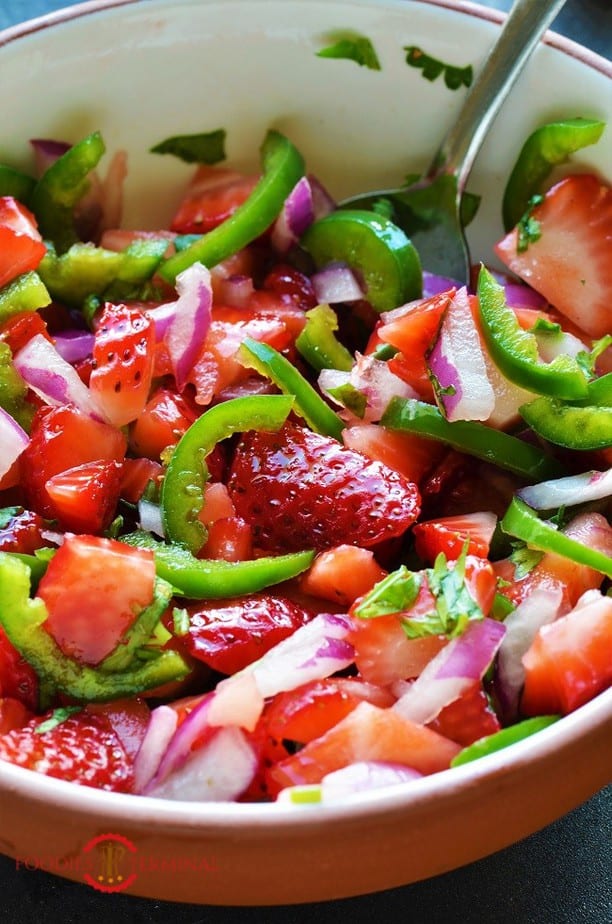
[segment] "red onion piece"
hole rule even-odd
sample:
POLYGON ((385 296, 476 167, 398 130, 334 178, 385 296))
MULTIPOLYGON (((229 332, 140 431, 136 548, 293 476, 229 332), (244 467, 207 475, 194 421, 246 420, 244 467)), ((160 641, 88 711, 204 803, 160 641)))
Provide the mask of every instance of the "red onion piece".
POLYGON ((286 253, 293 245, 297 243, 306 229, 314 221, 314 211, 311 187, 308 178, 304 176, 296 184, 287 197, 280 213, 273 226, 270 239, 273 247, 280 253, 286 253))
POLYGON ((145 310, 146 316, 153 320, 155 332, 156 342, 159 342, 163 340, 176 314, 176 308, 177 302, 171 302, 158 305, 158 306, 145 310))
POLYGON ((451 640, 429 663, 403 696, 399 698, 392 708, 405 718, 415 722, 425 724, 433 720, 445 706, 453 702, 476 681, 480 681, 494 658, 505 634, 505 625, 488 618, 477 621, 471 621, 462 635, 451 640))
POLYGON ((144 498, 141 498, 138 502, 138 515, 140 528, 163 538, 165 537, 160 506, 144 498))
POLYGON ((323 777, 322 784, 324 802, 334 800, 353 793, 357 793, 413 781, 422 778, 423 774, 412 768, 396 763, 372 761, 361 761, 332 772, 323 777))
POLYGON ((0 478, 3 478, 13 465, 27 446, 29 442, 29 436, 13 418, 10 414, 0 407, 0 478))
POLYGON ((216 303, 235 308, 242 309, 247 307, 255 290, 251 276, 240 274, 233 274, 219 281, 216 288, 216 303))
POLYGON ((92 355, 94 340, 94 335, 88 331, 78 330, 67 330, 54 336, 54 344, 57 351, 62 358, 67 362, 71 364, 81 361, 92 355))
POLYGON ((212 317, 212 290, 209 270, 200 263, 194 263, 177 277, 176 286, 179 297, 175 304, 176 312, 167 329, 164 338, 170 357, 178 390, 183 390, 194 364, 198 357, 209 329, 212 317))
POLYGON ((502 279, 501 282, 504 288, 506 301, 508 305, 514 308, 525 307, 539 310, 546 307, 547 302, 544 297, 529 286, 516 282, 512 282, 502 279))
POLYGON ((460 283, 450 278, 436 275, 423 270, 423 298, 426 299, 438 294, 459 288, 460 283))
POLYGON ((539 629, 562 615, 563 595, 560 587, 541 586, 536 588, 506 617, 504 624, 506 631, 498 653, 494 683, 498 701, 505 721, 514 721, 517 717, 520 696, 526 674, 521 659, 530 647, 539 629))
POLYGON ((162 759, 176 730, 178 719, 177 711, 163 704, 152 711, 146 733, 136 757, 134 767, 134 792, 141 793, 151 781, 157 772, 162 759))
POLYGON ((472 316, 467 290, 464 286, 455 295, 445 312, 438 334, 428 358, 428 367, 440 386, 436 390, 436 400, 448 421, 465 420, 487 421, 495 407, 495 396, 487 374, 480 338, 472 316))
POLYGON ((552 510, 562 506, 572 506, 609 497, 612 493, 612 468, 605 471, 590 471, 528 486, 517 490, 517 495, 535 510, 552 510))
POLYGON ((308 174, 308 179, 310 186, 315 220, 322 218, 336 209, 336 202, 328 191, 315 175, 308 174))
POLYGON ((557 356, 566 355, 574 358, 584 352, 589 353, 589 347, 574 335, 561 329, 558 333, 543 331, 536 331, 534 332, 538 345, 538 353, 542 361, 547 363, 553 361, 557 356))
POLYGON ((30 139, 30 143, 34 151, 36 174, 40 177, 60 157, 70 149, 71 145, 65 142, 51 139, 30 139))
POLYGON ((365 298, 365 289, 353 271, 347 264, 340 262, 334 262, 325 267, 311 277, 316 299, 319 303, 334 304, 357 301, 365 298))
POLYGON ((65 361, 55 347, 41 334, 37 334, 17 353, 14 359, 15 367, 29 387, 48 404, 54 406, 73 404, 88 416, 105 421, 105 417, 90 391, 82 381, 73 367, 65 361))
POLYGON ((242 731, 234 726, 215 730, 209 739, 190 753, 184 763, 162 781, 147 788, 146 794, 153 797, 184 801, 211 802, 234 801, 246 790, 254 776, 259 762, 253 748, 242 731))
POLYGON ((386 362, 376 359, 373 354, 363 355, 357 353, 355 363, 349 373, 338 370, 322 370, 317 381, 321 391, 337 404, 342 405, 331 393, 332 390, 349 384, 366 398, 366 404, 362 420, 369 423, 379 421, 392 398, 397 396, 407 398, 418 398, 417 393, 406 383, 392 372, 386 362))
MULTIPOLYGON (((187 760, 196 741, 204 738, 212 733, 208 720, 208 714, 214 693, 206 693, 198 702, 172 735, 168 742, 165 750, 154 775, 148 783, 144 785, 142 792, 147 794, 158 786, 171 774, 182 767, 187 760)), ((169 727, 170 723, 166 718, 163 728, 169 727)))

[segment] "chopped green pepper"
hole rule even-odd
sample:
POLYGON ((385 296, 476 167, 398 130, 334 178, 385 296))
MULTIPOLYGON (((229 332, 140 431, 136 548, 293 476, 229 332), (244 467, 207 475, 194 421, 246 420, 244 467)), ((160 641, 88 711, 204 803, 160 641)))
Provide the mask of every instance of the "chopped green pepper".
POLYGON ((336 314, 328 304, 321 304, 306 312, 306 325, 296 340, 296 347, 312 368, 318 371, 325 369, 334 369, 348 371, 353 367, 354 359, 350 352, 337 339, 333 334, 338 328, 338 322, 336 314))
POLYGON ((0 196, 10 196, 27 205, 36 183, 35 179, 7 165, 0 164, 0 196))
POLYGON ((500 524, 502 531, 526 542, 530 547, 543 551, 553 552, 570 560, 590 567, 612 578, 612 557, 596 549, 591 548, 559 531, 555 526, 540 519, 535 511, 519 498, 514 497, 500 524))
POLYGON ((540 189, 553 167, 566 161, 571 154, 586 146, 597 143, 606 125, 602 121, 580 118, 573 118, 543 125, 531 134, 523 146, 508 181, 504 194, 502 208, 504 225, 507 232, 514 227, 528 208, 529 201, 540 189))
POLYGON ((216 444, 238 432, 253 430, 277 430, 282 426, 293 406, 293 398, 273 395, 238 398, 213 406, 194 422, 183 435, 171 455, 162 486, 160 501, 162 520, 166 536, 173 541, 184 544, 194 554, 198 552, 206 540, 205 526, 198 518, 204 502, 204 488, 208 478, 208 470, 205 460, 216 444))
POLYGON ((275 584, 289 580, 308 569, 314 558, 314 552, 309 551, 236 562, 197 559, 182 545, 163 543, 144 531, 137 531, 121 538, 121 541, 129 545, 152 550, 154 554, 157 575, 172 583, 177 594, 193 599, 217 599, 253 593, 275 584))
POLYGON ((272 130, 267 133, 261 150, 263 174, 249 197, 226 221, 198 239, 185 249, 171 257, 160 267, 159 274, 171 284, 181 272, 197 261, 211 268, 244 247, 262 234, 278 216, 287 197, 304 172, 305 166, 301 155, 288 139, 278 132, 272 130))
POLYGON ((238 358, 243 365, 253 368, 276 384, 285 394, 294 398, 294 410, 300 414, 315 431, 340 440, 344 424, 325 402, 310 384, 290 362, 271 346, 247 337, 239 349, 238 358))
POLYGON ((50 304, 51 297, 40 277, 37 273, 32 271, 19 276, 0 290, 0 325, 16 314, 36 310, 50 304))
POLYGON ((390 429, 416 433, 445 443, 456 449, 491 463, 534 481, 539 481, 562 474, 563 470, 558 462, 539 448, 501 431, 496 430, 476 421, 447 421, 437 407, 417 400, 395 397, 390 402, 381 420, 381 425, 390 429))
POLYGON ((100 133, 96 131, 72 146, 47 169, 32 191, 30 205, 37 218, 40 231, 43 237, 52 241, 58 251, 63 252, 78 240, 73 223, 73 210, 88 189, 88 175, 97 165, 105 151, 105 146, 100 133))
POLYGON ((0 406, 6 411, 21 425, 24 430, 29 431, 35 411, 34 406, 27 401, 28 388, 23 380, 13 365, 11 349, 6 343, 0 341, 0 406))
POLYGON ((11 555, 0 553, 0 623, 12 644, 36 671, 43 685, 56 689, 77 700, 89 702, 104 702, 135 695, 168 682, 183 679, 189 672, 189 668, 176 651, 164 651, 155 659, 133 668, 111 672, 81 664, 65 655, 43 625, 47 617, 47 609, 41 598, 29 599, 30 571, 24 563, 11 555))
POLYGON ((551 363, 544 363, 539 360, 537 339, 534 334, 521 328, 515 313, 506 303, 504 289, 483 265, 478 276, 478 303, 483 335, 492 359, 506 377, 511 381, 535 393, 568 399, 579 399, 585 397, 588 391, 588 379, 581 365, 572 356, 558 355, 551 363))
POLYGON ((381 215, 369 211, 345 209, 333 212, 310 225, 302 237, 301 244, 312 256, 317 267, 321 268, 335 261, 343 262, 362 275, 366 286, 366 298, 377 312, 389 311, 422 295, 422 272, 418 253, 401 228, 381 215))
POLYGON ((155 580, 153 601, 140 612, 115 649, 99 664, 98 669, 105 672, 115 672, 124 670, 130 666, 138 649, 148 641, 158 625, 160 618, 169 605, 173 594, 173 588, 171 584, 157 576, 155 580))
POLYGON ((528 425, 537 433, 551 443, 575 450, 592 450, 609 448, 612 444, 612 406, 577 406, 549 397, 540 397, 535 400, 520 407, 519 412, 528 425))
POLYGON ((462 749, 451 761, 451 767, 456 767, 488 755, 525 739, 557 722, 561 716, 553 715, 549 716, 542 716, 528 719, 503 729, 493 734, 480 739, 462 749))

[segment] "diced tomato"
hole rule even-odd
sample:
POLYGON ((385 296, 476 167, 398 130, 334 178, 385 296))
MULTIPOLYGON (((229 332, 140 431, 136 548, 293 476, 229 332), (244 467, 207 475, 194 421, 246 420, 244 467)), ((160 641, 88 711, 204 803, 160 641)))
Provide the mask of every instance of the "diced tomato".
POLYGON ((36 672, 14 647, 6 635, 4 629, 0 625, 0 697, 8 697, 19 701, 30 710, 35 711, 38 706, 38 694, 39 684, 36 672))
POLYGON ((444 707, 436 718, 427 726, 464 747, 481 738, 495 733, 500 730, 501 726, 498 718, 491 706, 485 692, 480 683, 476 682, 457 699, 444 707))
POLYGON ((294 690, 280 694, 273 699, 267 711, 267 722, 269 733, 279 739, 284 739, 304 744, 321 736, 340 721, 362 702, 366 701, 382 708, 391 706, 395 700, 387 690, 362 680, 342 678, 328 678, 307 683, 294 690))
POLYGON ((27 311, 15 314, 5 321, 0 327, 0 342, 6 342, 14 355, 35 336, 40 334, 50 341, 52 339, 48 333, 45 321, 37 311, 27 311))
POLYGON ((236 516, 232 516, 215 520, 208 528, 208 535, 207 540, 197 557, 204 559, 221 560, 230 562, 245 561, 253 558, 253 539, 252 528, 243 518, 236 516))
POLYGON ((343 442, 347 447, 358 451, 374 461, 379 461, 401 474, 414 483, 419 484, 423 478, 440 460, 445 453, 445 449, 441 443, 413 434, 392 431, 376 424, 357 424, 345 429, 342 434, 343 442))
POLYGON ((158 461, 162 453, 167 447, 175 445, 197 416, 187 401, 181 396, 166 388, 160 388, 151 397, 138 417, 131 426, 129 439, 131 449, 137 454, 158 461))
POLYGON ((153 599, 155 572, 153 553, 147 550, 130 547, 114 540, 97 537, 68 535, 52 559, 39 585, 37 594, 47 605, 48 618, 44 624, 64 653, 84 664, 97 664, 115 649, 123 635, 140 613, 153 599))
POLYGON ((6 734, 15 729, 21 728, 29 722, 34 714, 19 700, 9 697, 0 697, 0 735, 6 734))
POLYGON ((123 477, 123 464, 115 461, 94 461, 85 463, 52 476, 46 483, 45 487, 55 509, 55 515, 63 529, 84 533, 96 534, 107 528, 113 519, 119 499, 123 477))
POLYGON ((93 352, 94 366, 90 378, 90 389, 109 420, 116 426, 122 426, 136 420, 142 412, 147 401, 152 380, 155 354, 155 336, 154 325, 142 310, 135 306, 106 303, 96 330, 93 352))
POLYGON ((150 482, 158 483, 163 475, 163 467, 158 463, 144 457, 142 458, 126 458, 123 463, 123 471, 120 490, 120 496, 130 503, 135 504, 139 501, 150 482))
POLYGON ((300 751, 270 769, 269 777, 280 789, 290 785, 319 783, 326 774, 358 761, 384 761, 402 764, 427 774, 447 768, 451 760, 459 750, 459 745, 425 727, 411 722, 389 708, 383 709, 363 701, 342 720, 322 736, 305 745, 300 751))
POLYGON ((0 197, 0 287, 26 272, 36 269, 46 253, 46 248, 38 231, 34 215, 23 205, 10 196, 0 197))
POLYGON ((211 230, 229 218, 234 212, 250 195, 258 179, 258 176, 246 176, 225 168, 201 165, 197 169, 184 198, 171 222, 171 230, 180 234, 193 233, 201 234, 211 230))
POLYGON ((375 560, 373 552, 356 546, 340 545, 317 555, 313 563, 300 582, 301 592, 349 607, 359 597, 366 593, 388 573, 382 569, 375 560))
POLYGON ((448 560, 458 558, 468 541, 468 554, 483 558, 488 557, 490 544, 497 521, 495 514, 485 511, 425 521, 417 524, 412 528, 417 553, 426 562, 432 564, 440 552, 444 553, 448 560))
POLYGON ((92 419, 70 404, 53 408, 45 407, 37 411, 33 421, 30 441, 20 458, 23 491, 29 507, 44 516, 52 518, 56 515, 55 506, 46 489, 46 482, 55 475, 85 463, 96 461, 123 461, 127 442, 122 432, 106 423, 92 419))
POLYGON ((570 613, 539 629, 531 646, 523 658, 525 681, 520 710, 526 715, 567 714, 587 702, 612 683, 612 598, 593 592, 588 593, 570 613))

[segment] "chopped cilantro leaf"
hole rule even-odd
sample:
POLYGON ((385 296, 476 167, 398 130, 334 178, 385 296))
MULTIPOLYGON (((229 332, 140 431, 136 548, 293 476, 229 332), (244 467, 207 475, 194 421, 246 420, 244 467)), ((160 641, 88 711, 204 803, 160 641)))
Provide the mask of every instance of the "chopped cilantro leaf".
POLYGON ((226 133, 225 129, 218 129, 212 132, 186 135, 180 135, 169 137, 151 148, 150 153, 167 154, 173 155, 188 163, 193 163, 213 165, 225 159, 225 143, 226 133))
POLYGON ((469 87, 473 79, 473 69, 471 65, 460 67, 448 64, 427 54, 419 46, 405 46, 406 58, 406 63, 410 66, 421 70, 424 78, 432 82, 443 74, 445 85, 452 90, 458 89, 462 86, 469 87))
POLYGON ((372 590, 365 596, 353 612, 354 615, 360 618, 374 618, 380 616, 401 613, 409 609, 415 601, 421 584, 421 575, 410 570, 403 565, 376 584, 372 590))
POLYGON ((528 575, 531 571, 541 560, 544 553, 537 550, 528 548, 524 542, 519 540, 511 542, 513 550, 509 558, 515 566, 515 580, 520 580, 528 575))
POLYGON ((39 724, 34 730, 36 734, 43 734, 53 729, 62 723, 72 715, 82 710, 82 706, 66 706, 55 709, 48 719, 39 724))
POLYGON ((517 225, 517 253, 523 253, 528 249, 529 245, 536 242, 541 236, 541 227, 539 221, 532 216, 533 209, 543 202, 543 195, 534 195, 529 201, 528 208, 519 221, 517 225))
POLYGON ((332 43, 317 52, 317 56, 324 58, 330 58, 350 60, 372 70, 381 70, 381 65, 371 40, 366 37, 353 32, 331 33, 327 37, 332 43))

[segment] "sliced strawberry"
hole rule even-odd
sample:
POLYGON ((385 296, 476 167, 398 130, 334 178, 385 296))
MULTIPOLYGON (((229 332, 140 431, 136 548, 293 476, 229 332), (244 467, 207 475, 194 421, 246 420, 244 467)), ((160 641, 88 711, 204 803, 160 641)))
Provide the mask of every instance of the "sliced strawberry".
POLYGON ((432 564, 440 552, 444 553, 448 560, 458 558, 468 541, 468 554, 484 558, 488 557, 490 544, 497 521, 495 514, 484 511, 420 522, 413 527, 413 533, 417 553, 426 562, 432 564))
POLYGON ((201 234, 211 230, 229 218, 233 213, 250 195, 259 177, 253 176, 246 176, 229 169, 204 165, 200 165, 191 181, 185 197, 179 207, 171 223, 171 229, 181 234, 190 233, 201 234))
POLYGON ((121 304, 117 305, 106 303, 96 331, 93 353, 94 365, 90 378, 90 389, 110 421, 116 426, 122 426, 136 419, 142 412, 148 399, 153 373, 155 353, 155 332, 153 323, 139 307, 121 304))
POLYGON ((200 552, 198 557, 204 559, 221 560, 231 562, 244 561, 253 558, 253 547, 252 528, 243 518, 235 516, 229 516, 214 521, 208 528, 208 535, 207 540, 200 552))
POLYGON ((141 497, 150 482, 158 483, 163 476, 163 467, 158 463, 144 457, 133 459, 125 459, 123 463, 123 471, 120 492, 120 497, 135 505, 141 497))
POLYGON ((13 315, 0 326, 0 342, 8 343, 13 356, 36 335, 40 334, 50 341, 52 339, 48 333, 46 323, 38 311, 26 311, 13 315))
POLYGON ((340 605, 349 606, 359 597, 368 592, 376 583, 384 578, 387 572, 378 565, 371 551, 354 546, 344 544, 320 553, 300 582, 302 592, 340 605))
POLYGON ((184 638, 185 646, 192 655, 221 673, 234 674, 262 656, 267 651, 312 618, 313 613, 291 600, 265 593, 215 602, 191 604, 187 609, 189 616, 189 627, 184 638))
POLYGON ((419 494, 415 485, 379 462, 372 462, 359 453, 345 448, 329 437, 320 435, 293 423, 287 423, 279 433, 248 433, 239 442, 230 472, 228 486, 237 512, 253 526, 255 544, 271 551, 284 551, 314 548, 322 550, 345 543, 369 548, 386 539, 402 535, 415 520, 419 510, 419 494))
POLYGON ((39 684, 37 674, 31 666, 14 647, 5 634, 4 630, 0 625, 0 697, 7 697, 18 700, 31 710, 35 711, 38 705, 38 694, 39 684))
POLYGON ((0 288, 26 271, 35 270, 46 253, 46 248, 38 231, 35 218, 27 208, 11 196, 0 197, 0 288))
POLYGON ((137 454, 157 461, 165 449, 175 445, 197 416, 192 408, 183 397, 166 388, 160 388, 150 398, 130 429, 130 447, 137 454))
POLYGON ((20 700, 9 697, 0 697, 0 736, 4 735, 27 724, 33 717, 32 713, 20 700))
POLYGON ((610 295, 612 284, 612 265, 610 259, 610 242, 612 238, 612 188, 591 174, 579 174, 566 177, 548 191, 543 202, 532 210, 531 220, 538 225, 539 238, 529 242, 523 252, 518 252, 518 228, 514 229, 495 246, 496 252, 505 265, 541 294, 564 315, 593 337, 602 337, 611 330, 610 295))
POLYGON ((25 727, 14 730, 0 737, 0 759, 47 775, 79 784, 115 792, 129 792, 133 783, 133 763, 127 756, 117 736, 104 714, 92 714, 85 709, 55 725, 47 731, 39 730, 44 722, 52 718, 52 713, 33 719, 25 727))
POLYGON ((286 264, 279 264, 266 275, 263 284, 263 289, 272 292, 279 296, 290 304, 294 304, 305 311, 318 305, 313 285, 309 277, 290 265, 286 264))
POLYGON ((389 430, 377 424, 358 424, 345 429, 342 434, 343 442, 348 448, 361 452, 370 459, 379 461, 401 474, 409 480, 419 484, 424 477, 440 460, 446 451, 441 443, 413 434, 389 430))
POLYGON ((0 520, 0 552, 15 552, 23 554, 32 554, 39 548, 45 544, 42 534, 45 525, 43 519, 37 514, 22 508, 9 508, 9 515, 0 520))
POLYGON ((99 533, 108 527, 113 520, 120 495, 123 478, 123 466, 120 462, 99 460, 85 463, 53 476, 47 481, 45 487, 54 505, 56 518, 63 529, 92 534, 99 533))
POLYGON ((499 731, 501 727, 499 720, 491 706, 485 692, 480 684, 476 682, 457 699, 443 708, 438 715, 428 726, 442 735, 464 746, 468 745, 481 738, 499 731))

